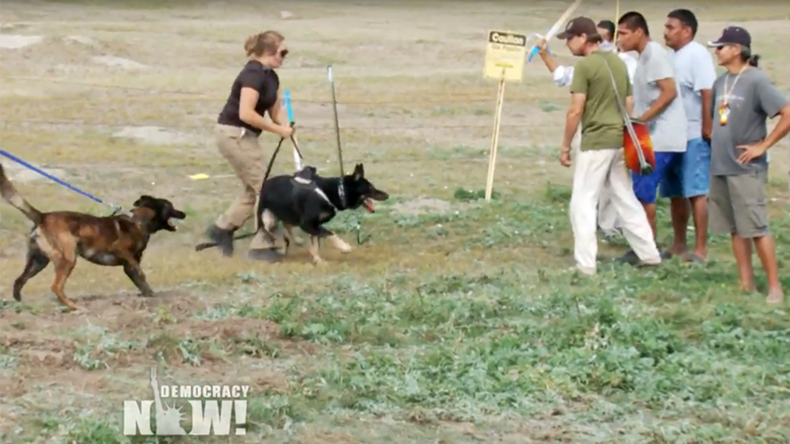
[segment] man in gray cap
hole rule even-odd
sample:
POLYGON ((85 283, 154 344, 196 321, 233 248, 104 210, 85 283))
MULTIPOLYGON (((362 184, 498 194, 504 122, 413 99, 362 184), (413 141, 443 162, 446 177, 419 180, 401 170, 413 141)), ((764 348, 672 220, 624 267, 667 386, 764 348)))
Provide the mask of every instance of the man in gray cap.
POLYGON ((763 71, 757 69, 759 56, 751 54, 751 35, 743 28, 732 26, 724 29, 720 37, 707 45, 714 48, 718 64, 727 70, 713 84, 713 124, 712 128, 711 177, 709 196, 709 207, 711 232, 731 234, 733 252, 738 265, 741 290, 752 292, 756 290, 751 259, 751 243, 753 242, 766 274, 768 286, 767 303, 782 303, 784 296, 780 281, 774 241, 769 230, 767 204, 764 187, 767 181, 767 151, 790 132, 790 103, 763 71), (782 117, 771 133, 767 133, 767 120, 778 115, 782 117))

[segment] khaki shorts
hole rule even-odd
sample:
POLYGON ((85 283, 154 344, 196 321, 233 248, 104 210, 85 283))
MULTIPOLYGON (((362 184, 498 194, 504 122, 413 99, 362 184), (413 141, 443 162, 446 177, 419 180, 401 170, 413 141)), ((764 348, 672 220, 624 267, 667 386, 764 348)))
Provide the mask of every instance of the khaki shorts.
POLYGON ((728 176, 711 176, 708 204, 711 229, 713 233, 726 234, 736 234, 743 238, 754 238, 766 236, 769 232, 767 206, 764 189, 767 179, 767 171, 753 171, 747 174, 728 176))

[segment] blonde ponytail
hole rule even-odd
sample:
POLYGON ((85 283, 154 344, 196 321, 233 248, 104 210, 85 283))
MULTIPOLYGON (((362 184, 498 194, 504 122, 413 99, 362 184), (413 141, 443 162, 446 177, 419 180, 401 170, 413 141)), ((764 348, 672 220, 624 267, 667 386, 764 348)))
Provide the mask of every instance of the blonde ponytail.
POLYGON ((269 30, 270 31, 261 32, 250 36, 245 40, 244 47, 245 52, 248 57, 254 55, 259 57, 265 53, 268 54, 274 54, 277 50, 280 44, 284 39, 283 35, 277 31, 269 30))
POLYGON ((248 57, 253 54, 258 42, 261 37, 262 33, 258 33, 249 36, 244 43, 244 51, 248 57))

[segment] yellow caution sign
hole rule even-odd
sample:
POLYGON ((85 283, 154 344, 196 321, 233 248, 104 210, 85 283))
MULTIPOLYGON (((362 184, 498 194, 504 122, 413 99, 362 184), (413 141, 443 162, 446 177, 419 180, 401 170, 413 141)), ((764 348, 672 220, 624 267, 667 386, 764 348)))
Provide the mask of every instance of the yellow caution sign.
POLYGON ((487 78, 512 82, 522 82, 523 70, 526 59, 526 50, 527 36, 507 31, 501 31, 491 30, 488 34, 488 41, 486 53, 484 72, 484 77, 487 78))

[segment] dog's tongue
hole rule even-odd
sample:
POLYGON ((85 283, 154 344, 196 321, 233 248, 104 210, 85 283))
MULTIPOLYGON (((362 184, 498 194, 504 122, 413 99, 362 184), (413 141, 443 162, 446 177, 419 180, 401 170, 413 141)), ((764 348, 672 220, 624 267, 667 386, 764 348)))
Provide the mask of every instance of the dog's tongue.
POLYGON ((363 205, 365 209, 372 213, 374 212, 373 203, 371 199, 369 198, 368 198, 364 200, 362 205, 363 205))

